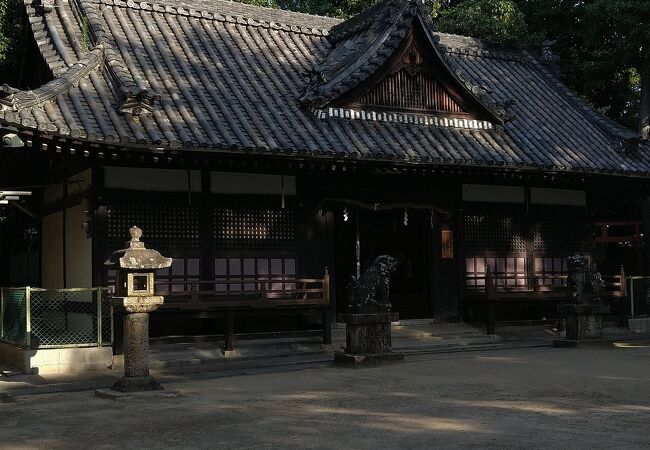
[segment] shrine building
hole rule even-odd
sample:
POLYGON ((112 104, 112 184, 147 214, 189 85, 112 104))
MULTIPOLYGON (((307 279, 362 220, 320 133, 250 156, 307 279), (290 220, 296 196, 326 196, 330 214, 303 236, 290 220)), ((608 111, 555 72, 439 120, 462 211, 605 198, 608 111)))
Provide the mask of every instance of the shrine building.
MULTIPOLYGON (((31 283, 44 288, 75 288, 111 285, 115 275, 103 265, 115 250, 124 248, 130 226, 141 227, 146 245, 173 259, 172 267, 158 271, 156 292, 169 296, 168 308, 152 314, 152 335, 218 333, 221 326, 210 319, 206 302, 193 302, 192 292, 260 292, 255 280, 271 280, 276 291, 294 291, 298 279, 327 280, 327 322, 344 310, 347 281, 386 253, 400 262, 391 284, 390 299, 401 318, 442 321, 481 320, 481 298, 516 293, 524 300, 564 296, 567 255, 584 254, 603 275, 644 274, 648 266, 640 250, 650 188, 650 143, 597 111, 562 84, 549 49, 493 46, 476 39, 437 32, 430 4, 421 0, 383 0, 348 21, 223 1, 24 0, 38 56, 30 66, 44 75, 42 84, 27 91, 4 86, 0 90, 0 124, 3 136, 16 135, 18 148, 3 148, 2 187, 24 187, 33 190, 37 245, 21 248, 22 233, 0 245, 4 265, 2 286, 31 283), (25 282, 25 271, 8 270, 7 263, 34 274, 25 282)), ((321 320, 316 316, 294 320, 271 310, 240 326, 247 331, 298 332, 321 320)), ((553 318, 554 306, 542 302, 534 309, 529 302, 510 303, 498 314, 506 320, 553 318)), ((618 293, 608 300, 616 311, 618 293)))

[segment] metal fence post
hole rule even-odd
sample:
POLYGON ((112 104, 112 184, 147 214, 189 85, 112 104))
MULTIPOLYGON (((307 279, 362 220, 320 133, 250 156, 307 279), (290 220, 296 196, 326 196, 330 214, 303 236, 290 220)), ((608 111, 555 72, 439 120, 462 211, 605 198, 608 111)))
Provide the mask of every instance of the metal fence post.
POLYGON ((31 289, 28 285, 25 289, 26 307, 26 344, 27 348, 31 349, 31 289))
POLYGON ((101 287, 97 287, 96 301, 97 303, 97 344, 100 348, 103 344, 103 339, 102 316, 103 311, 102 306, 102 291, 101 287))

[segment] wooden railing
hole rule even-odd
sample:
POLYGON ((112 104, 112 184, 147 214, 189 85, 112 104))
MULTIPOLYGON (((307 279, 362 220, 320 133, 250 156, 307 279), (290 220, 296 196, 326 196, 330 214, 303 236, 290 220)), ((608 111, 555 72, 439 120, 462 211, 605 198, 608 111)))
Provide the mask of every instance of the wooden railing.
MULTIPOLYGON (((465 287, 463 301, 465 305, 476 305, 486 310, 486 334, 494 334, 496 319, 496 307, 500 305, 516 305, 539 306, 543 304, 559 304, 567 299, 566 275, 550 275, 544 274, 536 276, 506 275, 496 275, 488 269, 484 276, 472 276, 465 279, 474 283, 465 287)), ((625 272, 621 267, 621 273, 613 275, 603 275, 604 286, 601 291, 601 297, 606 303, 626 296, 625 272)), ((558 331, 562 330, 563 324, 561 316, 558 325, 558 331)))
MULTIPOLYGON (((278 315, 293 315, 318 314, 322 316, 322 328, 305 333, 322 335, 324 345, 331 343, 330 282, 327 270, 322 278, 297 278, 282 276, 226 277, 217 277, 209 281, 197 281, 181 280, 156 282, 156 293, 164 295, 165 301, 156 314, 161 315, 170 314, 176 317, 188 316, 203 318, 226 318, 226 330, 224 352, 234 351, 235 339, 248 339, 266 337, 278 337, 276 332, 236 334, 235 325, 235 317, 257 315, 272 318, 278 315), (176 290, 178 286, 183 287, 182 291, 176 290), (162 290, 164 286, 174 288, 162 290)), ((287 332, 279 332, 285 336, 287 332)))
MULTIPOLYGON (((567 275, 543 275, 531 276, 509 275, 497 275, 488 270, 483 276, 466 277, 465 297, 486 297, 490 299, 509 298, 528 298, 532 299, 539 298, 561 298, 566 296, 566 283, 567 275), (475 284, 468 285, 466 281, 470 281, 475 284)), ((602 298, 616 298, 625 297, 626 293, 625 274, 621 267, 621 273, 613 275, 602 275, 604 283, 601 293, 602 298)))
POLYGON ((183 286, 183 291, 158 292, 165 296, 165 302, 160 309, 202 310, 237 307, 269 307, 285 305, 291 305, 295 306, 328 305, 330 301, 329 288, 329 275, 326 271, 323 278, 296 278, 265 276, 231 278, 225 277, 218 277, 210 281, 172 281, 156 282, 157 291, 164 286, 174 287, 183 286))

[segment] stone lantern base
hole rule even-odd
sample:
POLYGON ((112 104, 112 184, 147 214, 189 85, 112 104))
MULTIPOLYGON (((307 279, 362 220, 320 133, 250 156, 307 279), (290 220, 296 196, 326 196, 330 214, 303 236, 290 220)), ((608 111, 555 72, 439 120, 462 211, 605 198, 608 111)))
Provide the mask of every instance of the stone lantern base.
POLYGON ((124 325, 124 376, 113 385, 112 390, 123 392, 130 392, 160 390, 164 389, 160 383, 149 374, 148 356, 149 340, 149 313, 157 308, 163 301, 163 297, 157 296, 150 296, 146 297, 135 297, 114 298, 114 303, 125 308, 124 325))
POLYGON ((343 314, 338 316, 338 320, 346 323, 346 348, 344 352, 335 353, 334 358, 335 365, 342 367, 355 368, 377 366, 392 362, 402 361, 405 356, 401 353, 395 353, 391 351, 391 322, 399 320, 399 313, 386 313, 354 314, 343 314))
POLYGON ((586 345, 606 345, 610 342, 602 339, 602 332, 603 316, 610 312, 610 307, 606 305, 568 304, 563 304, 557 306, 557 311, 566 318, 566 338, 552 341, 555 347, 576 347, 586 345))
POLYGON ((150 391, 163 390, 164 388, 160 382, 150 375, 145 377, 124 377, 115 382, 111 389, 120 392, 129 392, 150 391))

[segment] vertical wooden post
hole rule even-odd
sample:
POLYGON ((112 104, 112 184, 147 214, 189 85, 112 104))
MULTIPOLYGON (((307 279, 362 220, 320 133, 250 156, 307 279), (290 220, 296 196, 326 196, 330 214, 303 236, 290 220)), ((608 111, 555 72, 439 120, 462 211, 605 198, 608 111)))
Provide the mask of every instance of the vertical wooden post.
POLYGON ((487 303, 488 315, 487 320, 486 333, 489 335, 495 334, 495 319, 494 302, 488 299, 487 303))
POLYGON ((234 348, 234 342, 235 338, 234 331, 234 312, 231 308, 227 311, 226 326, 226 332, 225 343, 224 347, 226 351, 232 351, 234 348))
POLYGON ((323 296, 326 301, 328 306, 324 308, 323 317, 323 325, 324 329, 323 340, 323 344, 327 345, 331 345, 331 333, 332 319, 330 309, 330 293, 329 274, 328 269, 326 266, 323 281, 323 296))
POLYGON ((627 291, 626 287, 625 272, 624 267, 625 266, 621 265, 619 277, 621 285, 620 283, 621 296, 624 297, 626 296, 626 291, 627 291))
POLYGON ((495 334, 495 319, 494 302, 493 304, 495 286, 494 285, 494 280, 492 272, 489 264, 486 268, 486 276, 485 280, 486 288, 487 316, 487 322, 486 331, 488 335, 495 334))
POLYGON ((102 303, 102 287, 97 287, 96 299, 97 305, 97 346, 102 348, 103 343, 102 322, 103 318, 102 316, 103 312, 102 303))
POLYGON ((492 299, 494 296, 494 292, 495 290, 493 274, 492 275, 491 267, 488 265, 486 268, 485 282, 486 296, 488 299, 492 299))
POLYGON ((328 306, 330 303, 330 291, 329 274, 328 269, 326 266, 323 281, 323 297, 325 301, 326 299, 328 306))
POLYGON ((361 254, 360 231, 360 217, 359 219, 360 212, 356 210, 355 219, 355 224, 356 228, 355 237, 355 247, 356 269, 356 277, 359 278, 361 273, 361 254))
POLYGON ((200 284, 196 283, 191 283, 189 284, 190 288, 190 301, 189 299, 190 304, 198 304, 199 302, 199 296, 200 284))
POLYGON ((4 288, 0 286, 0 340, 1 342, 4 338, 4 288))
POLYGON ((533 277, 532 280, 533 293, 535 297, 539 297, 540 295, 540 285, 539 280, 537 277, 533 277))

